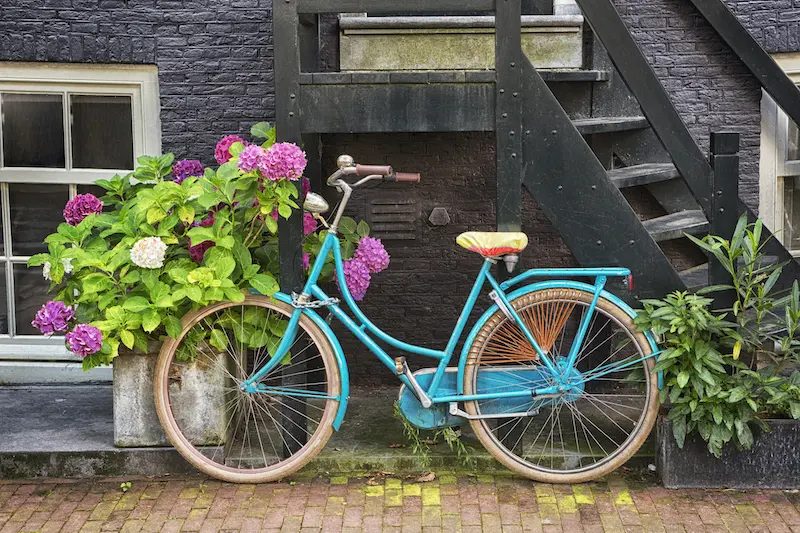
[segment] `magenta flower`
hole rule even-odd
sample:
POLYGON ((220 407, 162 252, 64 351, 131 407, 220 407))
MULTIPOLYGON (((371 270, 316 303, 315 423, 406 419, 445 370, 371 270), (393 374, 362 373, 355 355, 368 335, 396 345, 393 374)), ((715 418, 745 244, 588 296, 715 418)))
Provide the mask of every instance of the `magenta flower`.
POLYGON ((101 350, 103 337, 101 331, 96 327, 86 324, 78 324, 71 332, 67 333, 65 337, 69 350, 77 355, 84 357, 91 355, 101 350))
POLYGON ((275 208, 270 214, 270 215, 274 220, 278 220, 279 218, 279 213, 277 208, 275 208))
POLYGON ((303 227, 304 235, 308 235, 312 233, 316 230, 317 226, 317 221, 311 213, 305 212, 303 219, 303 227))
POLYGON ((268 149, 266 155, 262 160, 259 166, 260 171, 264 177, 272 181, 277 181, 283 179, 295 181, 300 179, 307 164, 306 155, 298 146, 292 143, 277 143, 268 149))
POLYGON ((89 215, 101 213, 103 208, 103 202, 89 192, 85 194, 79 194, 67 202, 63 212, 64 217, 67 223, 73 226, 77 225, 89 215))
POLYGON ((238 168, 244 172, 250 172, 256 170, 266 153, 266 150, 260 146, 256 145, 247 145, 239 155, 238 168))
POLYGON ((57 332, 66 332, 69 326, 69 322, 75 317, 74 309, 60 301, 54 301, 50 300, 37 312, 34 319, 31 324, 42 332, 44 335, 49 336, 57 332))
POLYGON ((302 257, 302 267, 304 271, 308 271, 310 264, 310 256, 307 252, 303 252, 302 257))
POLYGON ((301 179, 302 193, 303 197, 304 197, 310 192, 311 188, 310 181, 308 178, 304 177, 301 179))
POLYGON ((390 257, 380 239, 365 236, 359 242, 355 252, 353 256, 363 262, 368 268, 370 273, 377 273, 387 268, 390 261, 390 257))
POLYGON ((173 165, 172 169, 173 175, 173 180, 179 184, 183 182, 187 178, 192 176, 197 177, 202 177, 204 172, 204 167, 199 160, 189 160, 185 159, 179 161, 173 165))
MULTIPOLYGON (((343 262, 343 268, 345 280, 348 289, 354 300, 359 301, 363 299, 369 286, 371 279, 368 267, 356 258, 351 258, 343 262)), ((341 291, 343 292, 340 281, 337 276, 337 283, 341 291)))
POLYGON ((239 142, 246 146, 247 144, 242 138, 236 135, 227 135, 220 140, 216 145, 214 155, 216 162, 221 165, 231 159, 230 148, 234 143, 239 142))

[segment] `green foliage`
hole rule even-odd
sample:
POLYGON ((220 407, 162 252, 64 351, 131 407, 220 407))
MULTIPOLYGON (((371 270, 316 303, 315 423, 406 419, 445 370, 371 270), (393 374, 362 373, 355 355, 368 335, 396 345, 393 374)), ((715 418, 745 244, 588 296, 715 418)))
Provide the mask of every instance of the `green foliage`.
MULTIPOLYGON (((137 168, 130 174, 96 181, 106 194, 102 198, 106 211, 86 218, 75 227, 63 222, 45 240, 49 250, 28 260, 31 267, 49 263, 54 298, 75 307, 78 322, 92 324, 102 331, 104 341, 101 351, 84 359, 84 370, 110 363, 122 348, 146 352, 150 342, 178 336, 182 330, 180 320, 187 312, 221 301, 242 301, 249 291, 272 296, 278 289, 278 224, 271 214, 287 219, 298 206, 298 182, 264 180, 257 171, 245 172, 238 169, 238 153, 244 147, 239 142, 230 149, 234 157, 216 170, 207 167, 202 177, 189 177, 179 184, 171 179, 173 155, 139 157, 137 168), (159 237, 167 246, 163 267, 154 269, 142 268, 131 262, 131 249, 136 242, 145 237, 159 237), (189 247, 210 243, 199 264, 192 259, 189 247), (65 272, 65 262, 72 267, 70 275, 65 272)), ((275 341, 275 333, 259 336, 247 331, 234 332, 251 347, 270 345, 275 341)), ((308 235, 302 247, 314 260, 321 248, 324 232, 308 235)), ((275 130, 266 123, 253 125, 252 134, 265 139, 267 148, 275 141, 275 130)), ((221 328, 208 331, 203 338, 192 339, 194 346, 204 341, 221 346, 221 328)), ((369 231, 366 223, 358 224, 351 220, 355 231, 369 231)), ((333 267, 328 264, 322 274, 332 277, 333 267)), ((345 246, 351 246, 353 239, 344 236, 345 246)), ((271 324, 270 332, 281 328, 271 324)), ((190 359, 193 353, 182 353, 190 359)))
POLYGON ((664 386, 660 394, 660 401, 671 405, 668 417, 672 422, 673 434, 680 448, 688 435, 695 433, 707 442, 708 451, 720 458, 726 444, 732 442, 740 449, 750 449, 754 440, 752 429, 755 424, 767 429, 762 417, 785 417, 800 418, 800 372, 790 369, 800 363, 797 334, 800 323, 800 291, 796 280, 790 293, 781 298, 773 290, 782 271, 783 264, 771 264, 764 258, 761 221, 748 225, 744 215, 740 220, 730 240, 715 236, 708 236, 701 240, 689 236, 696 244, 722 264, 731 276, 731 283, 705 288, 696 295, 678 291, 661 300, 642 300, 644 309, 635 320, 640 330, 650 330, 659 338, 662 349, 655 370, 664 372, 664 386), (736 296, 732 309, 711 310, 712 299, 704 296, 720 291, 733 291, 736 296), (768 361, 759 367, 756 360, 768 361))
POLYGON ((430 454, 430 445, 438 444, 440 438, 447 444, 451 451, 454 451, 463 466, 470 468, 475 467, 475 459, 473 455, 473 449, 461 440, 461 431, 450 427, 446 427, 436 431, 432 438, 426 439, 421 436, 421 430, 406 419, 401 410, 398 402, 395 401, 393 415, 403 424, 403 432, 410 444, 412 453, 420 457, 424 469, 430 468, 431 461, 430 454))
POLYGON ((132 483, 130 482, 124 482, 120 483, 120 490, 124 493, 125 493, 132 488, 132 483))

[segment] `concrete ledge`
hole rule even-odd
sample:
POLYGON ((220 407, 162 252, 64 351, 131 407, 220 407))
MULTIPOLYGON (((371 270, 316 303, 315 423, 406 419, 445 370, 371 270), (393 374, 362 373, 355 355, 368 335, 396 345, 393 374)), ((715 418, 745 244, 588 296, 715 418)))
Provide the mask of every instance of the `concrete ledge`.
MULTIPOLYGON (((494 69, 495 19, 490 16, 436 16, 432 17, 340 17, 340 63, 342 71, 462 70, 494 69)), ((527 15, 522 17, 522 48, 535 67, 541 69, 582 68, 582 35, 583 19, 582 15, 527 15)))

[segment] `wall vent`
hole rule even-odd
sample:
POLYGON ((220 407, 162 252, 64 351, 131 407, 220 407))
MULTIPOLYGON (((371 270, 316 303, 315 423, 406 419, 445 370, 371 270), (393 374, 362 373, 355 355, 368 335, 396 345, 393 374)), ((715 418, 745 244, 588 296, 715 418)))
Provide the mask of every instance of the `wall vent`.
POLYGON ((401 193, 388 193, 384 190, 379 194, 371 194, 367 199, 367 221, 371 227, 370 236, 385 240, 417 240, 418 228, 417 221, 419 217, 419 209, 416 199, 401 193))

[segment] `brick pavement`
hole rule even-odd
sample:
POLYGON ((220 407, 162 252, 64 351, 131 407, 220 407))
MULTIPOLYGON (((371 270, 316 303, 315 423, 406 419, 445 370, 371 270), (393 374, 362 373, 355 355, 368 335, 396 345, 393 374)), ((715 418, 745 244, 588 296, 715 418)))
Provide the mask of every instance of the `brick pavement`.
POLYGON ((585 485, 561 486, 534 483, 510 476, 466 476, 442 475, 432 482, 419 483, 412 479, 329 477, 263 485, 233 485, 200 478, 139 478, 129 479, 0 481, 0 533, 154 533, 311 532, 448 532, 544 532, 800 532, 800 495, 795 491, 670 491, 660 487, 653 481, 614 476, 604 481, 585 485), (131 481, 131 488, 123 493, 120 482, 131 481))

